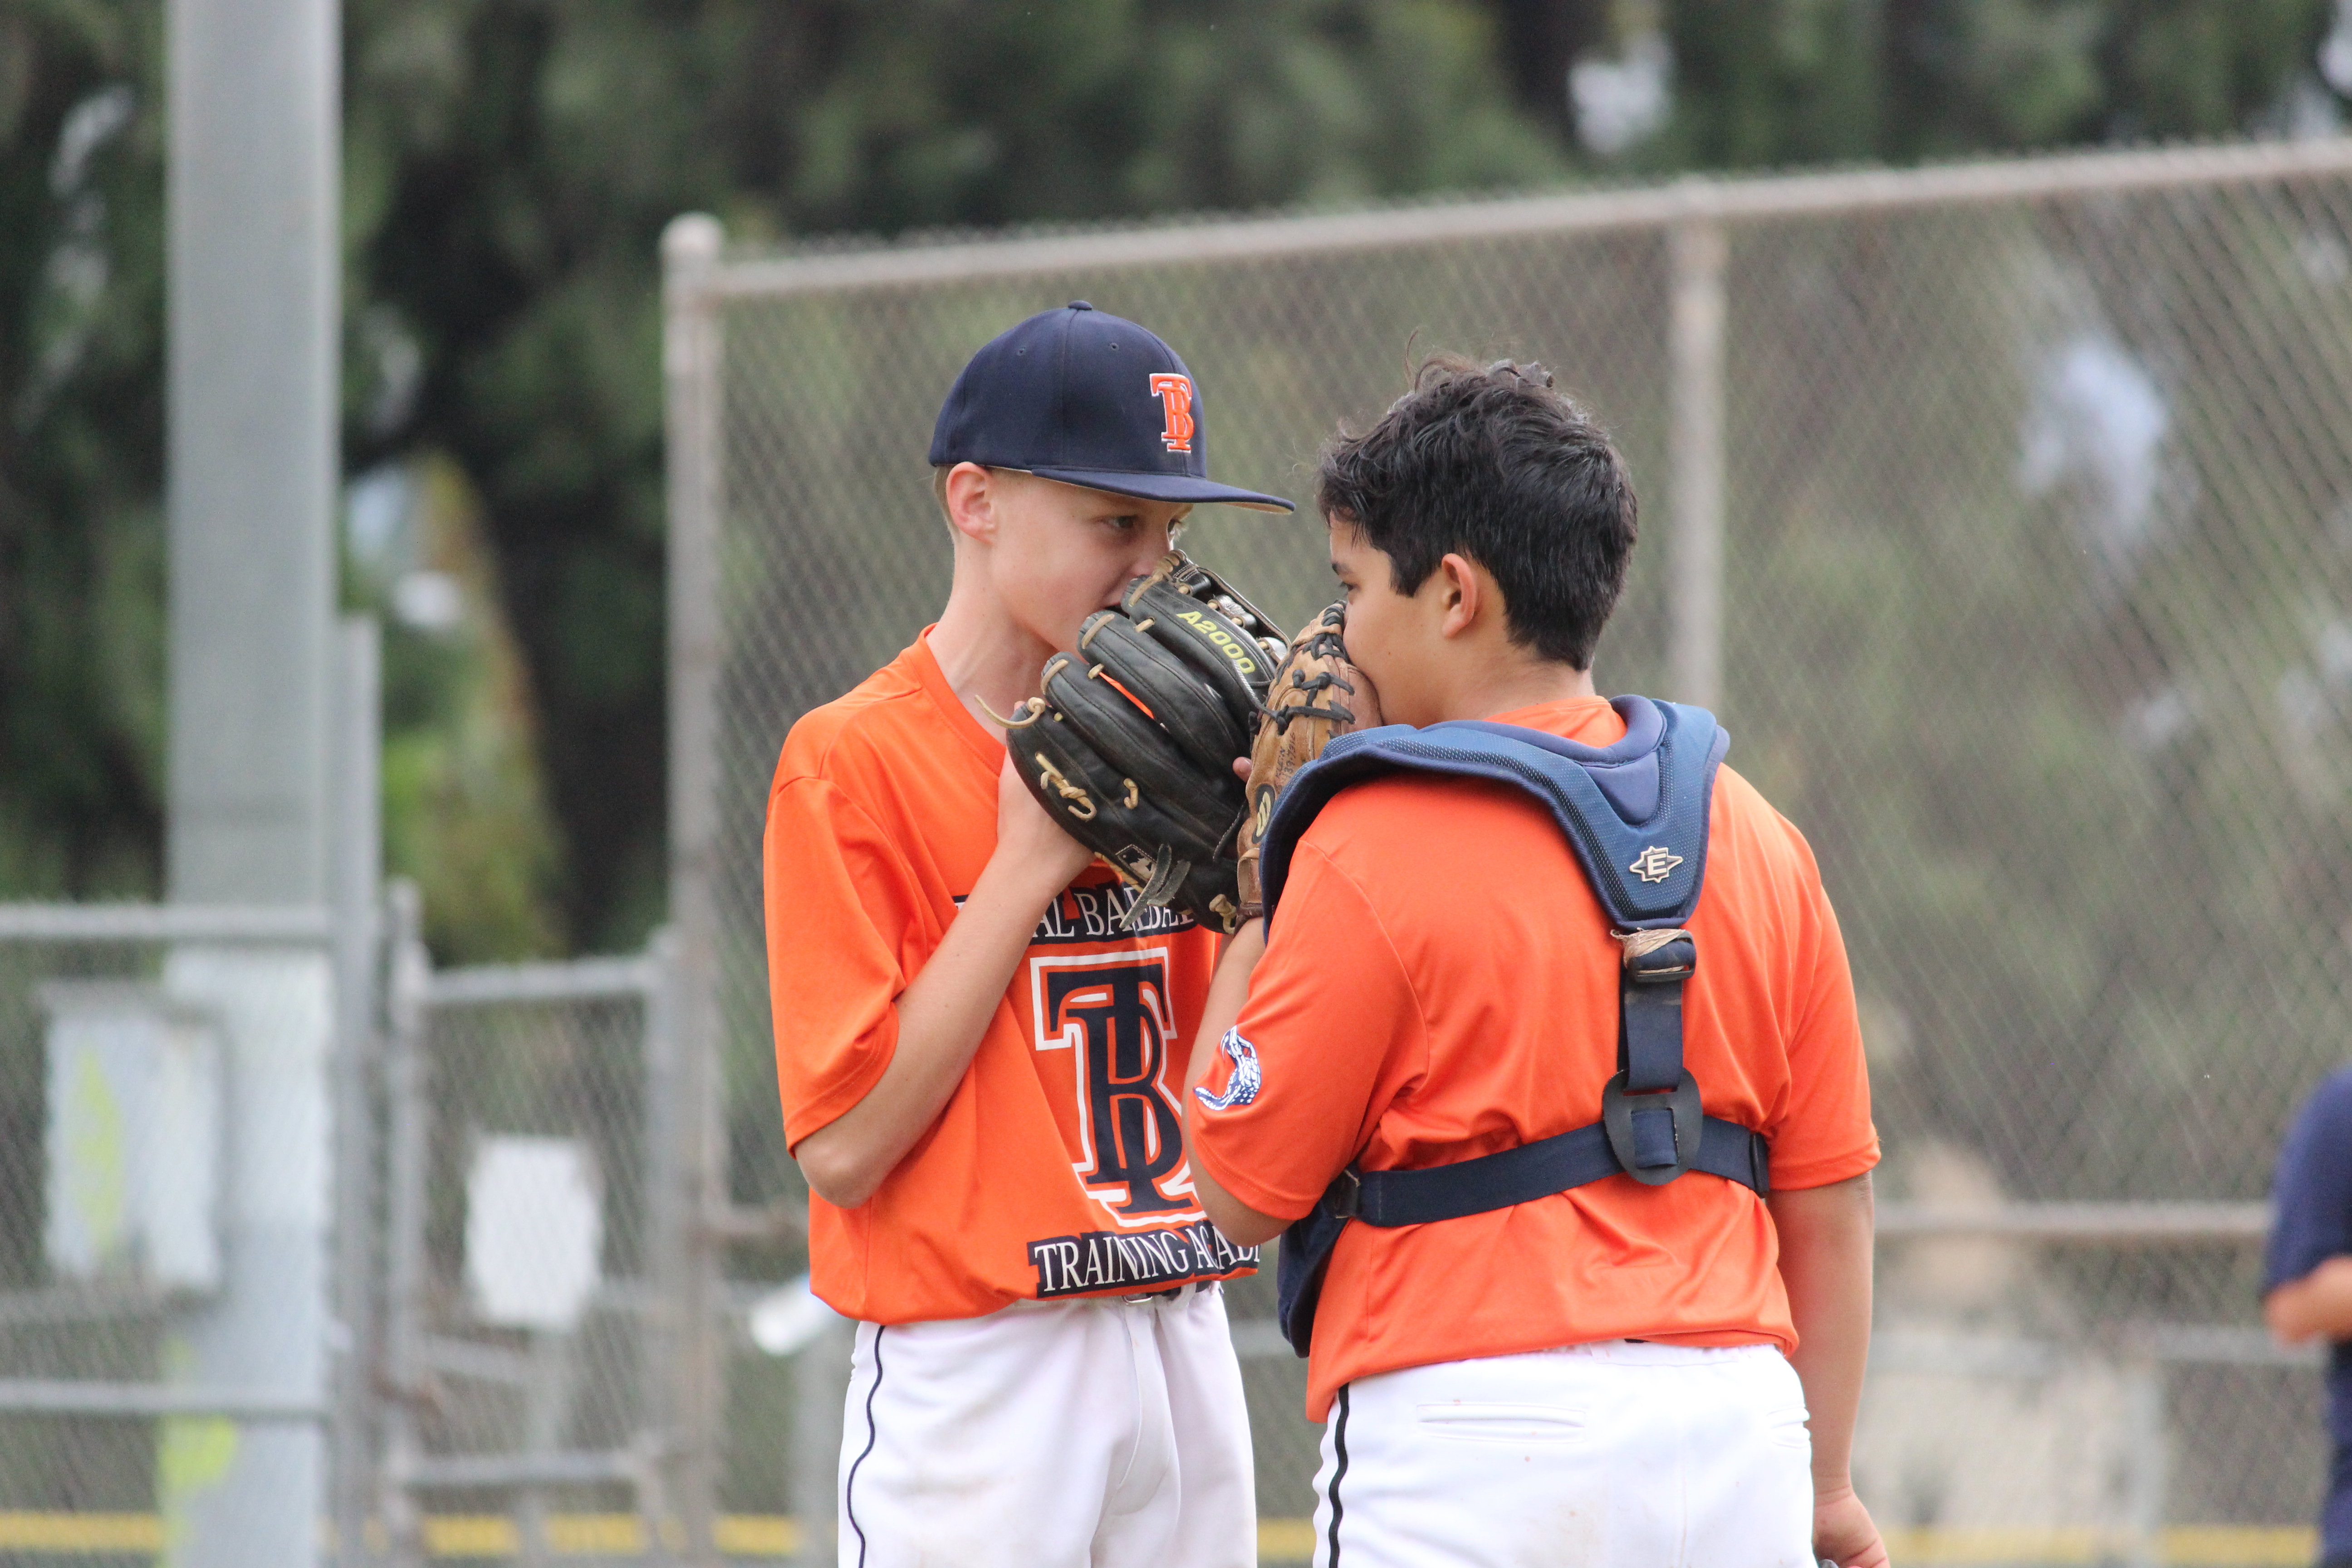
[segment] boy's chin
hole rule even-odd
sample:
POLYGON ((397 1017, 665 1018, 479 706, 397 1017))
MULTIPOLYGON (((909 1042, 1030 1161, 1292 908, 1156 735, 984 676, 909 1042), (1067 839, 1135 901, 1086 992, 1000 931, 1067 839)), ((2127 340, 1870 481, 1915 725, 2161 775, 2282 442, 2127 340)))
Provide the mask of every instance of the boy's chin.
POLYGON ((1018 630, 1058 651, 1075 650, 1081 626, 1092 609, 1066 613, 1056 607, 1047 613, 1015 613, 1011 619, 1018 630))

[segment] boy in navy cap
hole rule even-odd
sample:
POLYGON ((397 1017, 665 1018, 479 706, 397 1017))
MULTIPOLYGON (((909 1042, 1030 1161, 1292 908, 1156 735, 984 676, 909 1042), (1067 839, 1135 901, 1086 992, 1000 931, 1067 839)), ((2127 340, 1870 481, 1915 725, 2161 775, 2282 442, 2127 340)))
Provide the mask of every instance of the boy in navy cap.
POLYGON ((2281 1150, 2273 1192, 2275 1219, 2266 1258, 2264 1310, 2268 1323, 2282 1342, 2292 1344, 2318 1340, 2329 1342, 2328 1406, 2333 1451, 2328 1494, 2321 1517, 2321 1568, 2352 1568, 2352 1068, 2344 1068, 2322 1082, 2298 1114, 2281 1150))
POLYGON ((955 554, 951 593, 940 617, 885 668, 792 728, 771 793, 764 855, 772 997, 785 1133, 811 1186, 811 1264, 816 1293, 859 1323, 841 1454, 840 1563, 867 1568, 950 1563, 968 1568, 1239 1568, 1256 1560, 1252 1465, 1245 1406, 1218 1282, 1255 1268, 1202 1214, 1181 1137, 1179 1050, 1201 1016, 1216 940, 1183 914, 1149 907, 1047 817, 1007 765, 1000 715, 1037 691, 1041 666, 1159 559, 1196 502, 1288 511, 1289 502, 1209 480, 1200 389, 1173 351, 1143 328, 1079 302, 1024 321, 979 351, 947 395, 929 453, 955 554))

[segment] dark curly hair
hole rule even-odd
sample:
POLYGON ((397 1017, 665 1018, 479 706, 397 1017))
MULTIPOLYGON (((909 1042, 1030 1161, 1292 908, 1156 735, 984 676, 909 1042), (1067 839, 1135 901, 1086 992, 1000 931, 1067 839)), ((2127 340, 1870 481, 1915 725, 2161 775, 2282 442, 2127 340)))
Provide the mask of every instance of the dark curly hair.
POLYGON ((1415 594, 1448 552, 1463 554, 1492 574, 1502 593, 1509 639, 1546 658, 1589 670, 1599 636, 1622 595, 1637 534, 1637 504, 1626 467, 1607 435, 1570 399, 1554 389, 1552 374, 1538 364, 1501 361, 1484 367, 1454 355, 1432 355, 1416 368, 1411 387, 1369 430, 1336 437, 1321 455, 1317 479, 1318 504, 1328 517, 1351 525, 1390 559, 1395 591, 1415 594))

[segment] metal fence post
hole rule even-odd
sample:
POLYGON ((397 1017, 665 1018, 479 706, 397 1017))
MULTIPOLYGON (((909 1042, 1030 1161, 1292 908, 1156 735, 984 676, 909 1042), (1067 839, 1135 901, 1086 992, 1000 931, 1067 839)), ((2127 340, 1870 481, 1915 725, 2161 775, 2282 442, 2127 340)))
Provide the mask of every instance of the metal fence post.
POLYGON ((398 1568, 422 1568, 425 1557, 422 1521, 411 1484, 422 1454, 415 1412, 425 1393, 421 1315, 425 1278, 429 1165, 429 1079, 424 1002, 429 978, 429 961, 421 938, 421 904, 416 886, 404 879, 391 884, 386 898, 389 973, 387 984, 385 1088, 387 1136, 383 1353, 383 1447, 378 1510, 388 1541, 388 1560, 398 1568))
POLYGON ((1726 231, 1708 200, 1713 187, 1695 179, 1685 185, 1693 210, 1672 226, 1667 236, 1671 281, 1670 333, 1670 675, 1675 699, 1715 710, 1722 701, 1725 469, 1724 368, 1726 231))
POLYGON ((715 307, 704 286, 719 262, 724 231, 707 215, 687 215, 671 221, 661 241, 666 279, 665 370, 667 398, 667 561, 670 905, 674 933, 670 1033, 677 1068, 679 1158, 688 1193, 684 1241, 689 1251, 675 1302, 678 1324, 672 1373, 675 1500, 687 1530, 686 1557, 693 1563, 713 1563, 719 1442, 725 1407, 717 1293, 722 1242, 712 1221, 726 1206, 718 917, 713 862, 719 829, 717 693, 723 630, 719 623, 717 552, 719 498, 719 339, 715 307))
MULTIPOLYGON (((644 1068, 646 1093, 647 1271, 655 1299, 644 1319, 646 1340, 639 1370, 647 1442, 657 1459, 656 1472, 674 1469, 684 1448, 684 1411, 673 1383, 673 1371, 682 1363, 686 1324, 681 1313, 691 1293, 688 1277, 694 1266, 692 1186, 681 1157, 688 1141, 682 1122, 676 1012, 678 986, 676 932, 668 928, 656 933, 648 948, 658 979, 646 999, 644 1068)), ((648 1515, 648 1548, 659 1561, 670 1561, 670 1532, 678 1528, 677 1485, 665 1484, 641 1497, 640 1506, 648 1515)))
MULTIPOLYGON (((575 1342, 569 1331, 539 1329, 528 1333, 523 1455, 528 1458, 551 1458, 562 1451, 573 1394, 575 1342)), ((516 1511, 521 1562, 525 1568, 550 1568, 552 1557, 546 1489, 539 1484, 529 1484, 520 1489, 516 1511)), ((647 1544, 657 1551, 658 1542, 647 1544)))
MULTIPOLYGON (((340 7, 336 0, 173 0, 163 9, 170 153, 166 179, 169 624, 167 882, 175 901, 319 907, 330 898, 339 244, 340 7)), ((171 1381, 325 1408, 334 1376, 334 969, 326 946, 288 952, 190 945, 168 955, 163 982, 173 997, 218 1010, 226 1047, 227 1178, 220 1204, 225 1279, 217 1295, 172 1314, 171 1381)), ((327 1422, 245 1427, 187 1415, 161 1424, 158 1461, 171 1561, 182 1568, 298 1568, 322 1561, 333 1458, 327 1422)))
POLYGON ((333 1373, 332 1494, 336 1559, 346 1565, 367 1562, 366 1525, 373 1504, 377 1418, 374 1412, 377 1157, 374 1080, 379 1039, 381 859, 380 791, 381 731, 381 647, 379 628, 372 617, 346 617, 339 637, 334 871, 336 992, 338 1013, 335 1099, 335 1251, 338 1356, 333 1373))
POLYGON ((2167 1560, 2165 1526, 2169 1479, 2169 1450, 2164 1384, 2165 1369, 2160 1360, 2151 1353, 2127 1363, 2125 1375, 2126 1429, 2127 1434, 2126 1517, 2126 1562, 2129 1568, 2159 1568, 2167 1560))

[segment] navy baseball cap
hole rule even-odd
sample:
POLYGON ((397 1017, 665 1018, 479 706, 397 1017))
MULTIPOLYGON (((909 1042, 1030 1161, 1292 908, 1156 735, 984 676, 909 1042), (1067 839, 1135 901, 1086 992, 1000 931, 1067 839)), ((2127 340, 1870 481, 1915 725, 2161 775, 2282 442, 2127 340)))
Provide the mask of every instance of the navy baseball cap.
POLYGON ((1026 319, 982 348, 959 374, 939 416, 929 456, 935 468, 967 461, 1119 494, 1170 502, 1219 502, 1265 511, 1292 511, 1294 504, 1281 498, 1213 482, 1207 478, 1204 427, 1198 388, 1182 362, 1166 343, 1146 329, 1080 301, 1026 319))

